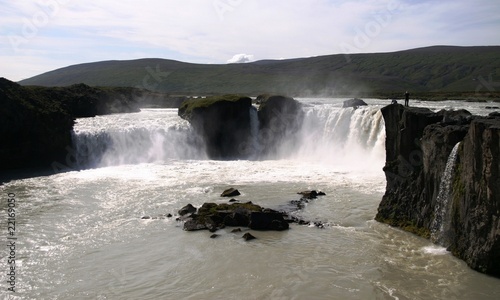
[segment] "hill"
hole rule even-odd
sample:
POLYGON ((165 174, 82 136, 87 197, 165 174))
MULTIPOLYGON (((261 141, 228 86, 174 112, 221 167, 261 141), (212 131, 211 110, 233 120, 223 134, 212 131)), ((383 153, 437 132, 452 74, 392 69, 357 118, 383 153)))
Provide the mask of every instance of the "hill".
POLYGON ((93 86, 118 86, 139 87, 159 92, 176 94, 239 93, 253 95, 264 93, 281 93, 298 96, 325 95, 337 95, 409 91, 416 92, 432 92, 495 91, 495 81, 500 82, 500 46, 480 46, 468 47, 446 46, 434 46, 388 53, 357 54, 343 55, 343 54, 281 60, 265 60, 242 64, 195 64, 163 59, 144 59, 124 61, 106 61, 75 65, 55 70, 21 81, 21 85, 64 86, 81 83, 93 86))

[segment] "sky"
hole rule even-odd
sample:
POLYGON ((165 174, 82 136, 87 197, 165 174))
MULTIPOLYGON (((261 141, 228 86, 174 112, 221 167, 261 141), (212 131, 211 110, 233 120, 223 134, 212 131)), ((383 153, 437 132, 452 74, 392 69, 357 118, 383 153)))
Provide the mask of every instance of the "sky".
POLYGON ((215 64, 242 63, 266 59, 283 59, 335 54, 390 52, 434 45, 478 46, 491 45, 500 45, 500 0, 349 0, 143 0, 139 1, 125 0, 118 1, 106 0, 46 0, 28 1, 0 0, 0 76, 16 81, 69 65, 106 60, 125 60, 143 58, 162 58, 194 63, 215 64))

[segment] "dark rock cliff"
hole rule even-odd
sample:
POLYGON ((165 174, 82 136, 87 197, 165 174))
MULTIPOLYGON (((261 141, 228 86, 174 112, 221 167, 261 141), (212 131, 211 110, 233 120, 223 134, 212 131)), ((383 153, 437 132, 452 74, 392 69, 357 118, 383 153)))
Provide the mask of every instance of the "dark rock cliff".
POLYGON ((23 86, 0 77, 0 141, 0 171, 21 168, 47 168, 55 161, 64 161, 67 154, 67 147, 72 146, 71 133, 75 118, 122 112, 138 112, 137 98, 146 96, 147 91, 130 88, 96 88, 81 84, 65 87, 49 87, 23 86))
POLYGON ((0 161, 1 169, 11 169, 21 167, 39 166, 47 164, 54 160, 64 156, 65 147, 71 144, 71 132, 73 124, 73 117, 61 104, 54 100, 38 95, 32 90, 24 88, 17 84, 1 78, 0 83, 0 141, 0 161))
POLYGON ((179 116, 189 121, 195 130, 202 138, 206 147, 207 155, 212 159, 235 159, 246 158, 251 150, 251 122, 250 118, 251 110, 256 110, 252 105, 252 98, 235 95, 226 95, 200 99, 191 99, 183 102, 178 111, 179 116))
POLYGON ((500 277, 500 118, 485 119, 483 118, 472 121, 470 128, 462 143, 459 151, 457 169, 455 174, 452 197, 453 202, 452 211, 452 218, 453 238, 450 249, 454 255, 463 259, 473 268, 479 271, 500 277))
POLYGON ((499 155, 500 118, 473 117, 468 111, 442 111, 435 113, 427 109, 419 108, 406 108, 395 103, 382 109, 386 127, 386 164, 384 168, 387 182, 386 191, 379 206, 375 219, 417 234, 429 238, 435 229, 437 214, 438 198, 441 183, 448 159, 455 145, 460 142, 456 164, 452 178, 449 210, 452 217, 449 231, 446 232, 447 238, 444 245, 458 257, 465 260, 472 268, 490 274, 499 275, 500 265, 500 208, 499 155))
MULTIPOLYGON (((295 149, 298 143, 296 134, 302 126, 304 115, 301 104, 292 98, 278 95, 273 95, 261 99, 258 112, 259 126, 259 139, 260 155, 264 157, 272 157, 285 148, 289 150, 295 149), (284 143, 287 147, 281 147, 284 143)), ((286 153, 279 153, 282 155, 286 153)))
POLYGON ((267 96, 261 100, 258 111, 252 104, 251 98, 234 95, 225 95, 201 99, 192 99, 182 102, 178 112, 179 116, 189 121, 195 130, 204 141, 208 156, 212 159, 245 159, 271 156, 277 152, 279 147, 284 143, 294 143, 294 138, 301 126, 303 118, 302 104, 292 98, 281 96, 267 96))

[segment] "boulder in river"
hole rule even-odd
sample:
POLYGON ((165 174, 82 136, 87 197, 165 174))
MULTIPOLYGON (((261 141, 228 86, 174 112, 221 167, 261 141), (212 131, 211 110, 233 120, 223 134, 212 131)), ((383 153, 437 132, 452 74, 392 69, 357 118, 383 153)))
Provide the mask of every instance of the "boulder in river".
POLYGON ((229 189, 224 190, 221 195, 221 197, 233 197, 241 195, 241 194, 237 189, 233 188, 229 188, 229 189))
POLYGON ((181 208, 178 212, 180 216, 183 216, 191 213, 195 213, 197 209, 191 204, 187 204, 187 205, 181 208))

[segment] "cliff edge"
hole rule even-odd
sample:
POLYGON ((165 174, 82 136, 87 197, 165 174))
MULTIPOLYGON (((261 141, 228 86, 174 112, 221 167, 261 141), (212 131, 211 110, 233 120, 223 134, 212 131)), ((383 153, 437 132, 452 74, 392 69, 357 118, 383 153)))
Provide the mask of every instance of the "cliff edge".
POLYGON ((379 206, 376 220, 431 239, 436 243, 446 247, 456 256, 464 260, 471 268, 491 275, 500 276, 500 184, 499 180, 500 156, 500 118, 471 116, 466 110, 433 112, 424 108, 408 108, 394 103, 381 109, 386 125, 386 162, 384 169, 387 182, 386 191, 379 206))

